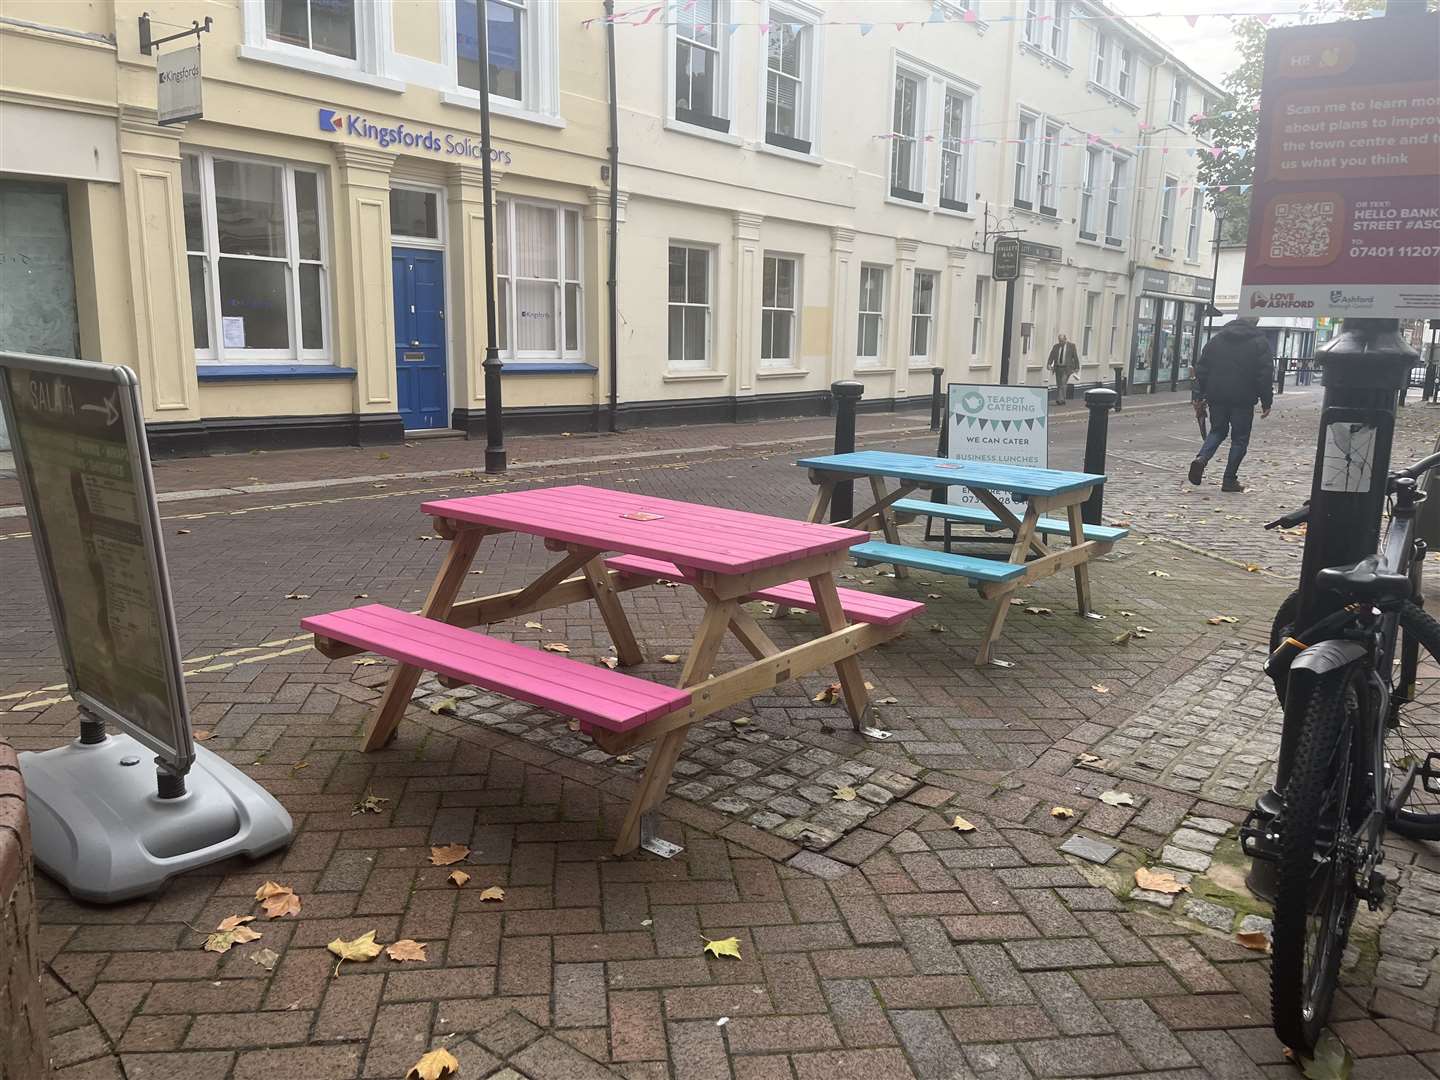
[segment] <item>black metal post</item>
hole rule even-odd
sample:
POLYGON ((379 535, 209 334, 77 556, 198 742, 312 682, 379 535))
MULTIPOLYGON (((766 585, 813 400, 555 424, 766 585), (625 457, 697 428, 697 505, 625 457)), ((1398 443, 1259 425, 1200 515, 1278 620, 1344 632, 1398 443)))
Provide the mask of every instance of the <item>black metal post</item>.
POLYGON ((1276 394, 1283 394, 1284 392, 1286 373, 1288 362, 1288 358, 1283 356, 1277 359, 1276 386, 1276 394))
POLYGON ((485 250, 485 295, 487 342, 484 362, 486 436, 485 473, 503 473, 508 465, 503 436, 501 361, 499 357, 495 286, 494 206, 491 149, 491 119, 488 84, 489 72, 488 49, 488 12, 482 8, 477 19, 480 69, 479 85, 482 153, 482 180, 484 204, 483 235, 485 250))
MULTIPOLYGON (((1089 411, 1083 467, 1084 472, 1094 474, 1104 474, 1107 448, 1109 415, 1112 410, 1118 410, 1119 396, 1112 390, 1100 386, 1085 391, 1084 402, 1089 411)), ((1090 496, 1082 507, 1082 519, 1087 524, 1101 524, 1104 487, 1100 485, 1094 488, 1090 496)))
MULTIPOLYGON (((1324 393, 1310 497, 1310 512, 1300 573, 1296 628, 1303 630, 1337 608, 1341 598, 1315 588, 1317 572, 1326 567, 1352 564, 1377 549, 1383 511, 1399 390, 1416 355, 1399 333, 1399 319, 1344 319, 1340 332, 1315 355, 1321 370, 1324 393), (1340 440, 1349 439, 1351 430, 1374 429, 1367 486, 1352 491, 1343 479, 1346 452, 1340 440), (1340 469, 1341 483, 1330 474, 1340 469)), ((1303 695, 1292 694, 1287 702, 1274 784, 1254 805, 1259 827, 1267 828, 1280 811, 1303 721, 1296 711, 1304 706, 1303 695)), ((1274 899, 1275 863, 1253 859, 1247 882, 1252 892, 1264 899, 1274 899)))
POLYGON ((1006 289, 1004 311, 1004 322, 1002 334, 1000 383, 1007 386, 1010 381, 1010 363, 1013 341, 1013 326, 1015 302, 1015 287, 1016 283, 1013 279, 1006 282, 1006 289))
POLYGON ((1437 378, 1437 367, 1440 367, 1440 355, 1437 355, 1437 347, 1432 341, 1431 352, 1431 358, 1427 364, 1423 390, 1423 401, 1430 402, 1436 400, 1437 378))
POLYGON ((605 0, 608 82, 610 144, 608 148, 609 162, 609 237, 607 279, 607 335, 609 380, 609 399, 607 413, 607 430, 612 433, 618 432, 618 249, 619 200, 618 179, 619 157, 619 131, 617 81, 617 56, 615 43, 614 0, 605 0))
MULTIPOLYGON (((841 454, 855 452, 856 414, 858 402, 863 394, 864 385, 857 381, 836 381, 831 387, 835 410, 835 428, 834 453, 841 454)), ((831 502, 831 522, 848 521, 853 515, 853 480, 836 483, 831 502)))
POLYGON ((1111 369, 1114 373, 1113 390, 1116 396, 1116 400, 1113 407, 1115 412, 1122 411, 1124 394, 1123 365, 1117 364, 1113 364, 1111 369))
POLYGON ((934 367, 931 372, 933 377, 930 428, 931 431, 940 431, 944 407, 942 384, 944 368, 940 367, 934 367))

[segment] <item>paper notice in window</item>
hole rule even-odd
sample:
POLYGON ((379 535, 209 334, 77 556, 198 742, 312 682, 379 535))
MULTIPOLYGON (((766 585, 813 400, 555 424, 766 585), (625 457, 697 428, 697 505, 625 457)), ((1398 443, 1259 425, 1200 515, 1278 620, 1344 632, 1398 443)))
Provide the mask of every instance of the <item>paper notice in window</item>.
POLYGON ((246 341, 245 320, 243 316, 221 316, 223 347, 230 348, 246 348, 246 341))

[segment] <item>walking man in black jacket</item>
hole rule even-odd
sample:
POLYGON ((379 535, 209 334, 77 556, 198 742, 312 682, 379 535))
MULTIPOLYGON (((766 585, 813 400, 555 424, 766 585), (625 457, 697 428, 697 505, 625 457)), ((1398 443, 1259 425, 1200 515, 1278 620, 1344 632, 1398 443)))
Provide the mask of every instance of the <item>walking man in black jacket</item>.
POLYGON ((1248 448, 1257 399, 1262 407, 1262 419, 1269 416, 1273 402, 1274 358, 1266 335, 1258 327, 1258 317, 1241 317, 1224 326, 1202 351, 1196 369, 1193 397, 1197 417, 1204 417, 1208 408, 1210 419, 1210 432, 1189 468, 1188 478, 1192 484, 1200 485, 1206 466, 1228 434, 1231 441, 1221 490, 1225 492, 1244 492, 1237 472, 1248 448))

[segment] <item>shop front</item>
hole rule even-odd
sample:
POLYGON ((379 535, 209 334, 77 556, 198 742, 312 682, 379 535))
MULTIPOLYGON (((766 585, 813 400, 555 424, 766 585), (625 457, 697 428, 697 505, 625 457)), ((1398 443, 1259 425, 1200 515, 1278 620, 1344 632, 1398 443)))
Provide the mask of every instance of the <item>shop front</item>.
POLYGON ((1136 271, 1135 286, 1136 300, 1132 351, 1128 382, 1131 392, 1153 392, 1176 389, 1187 381, 1198 354, 1200 330, 1213 285, 1212 279, 1143 267, 1136 271))

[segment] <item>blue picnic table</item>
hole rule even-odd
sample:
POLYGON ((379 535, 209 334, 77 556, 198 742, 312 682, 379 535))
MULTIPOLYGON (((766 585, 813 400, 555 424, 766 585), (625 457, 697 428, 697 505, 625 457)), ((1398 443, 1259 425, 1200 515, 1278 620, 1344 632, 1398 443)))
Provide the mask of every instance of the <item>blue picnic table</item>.
POLYGON ((866 477, 873 501, 845 523, 848 527, 878 529, 885 537, 852 547, 851 554, 863 564, 889 563, 902 578, 910 568, 959 576, 969 581, 992 606, 986 631, 976 658, 976 665, 1013 666, 993 655, 1014 593, 1024 585, 1070 568, 1075 575, 1078 613, 1086 618, 1104 618, 1091 610, 1088 562, 1110 550, 1129 530, 1083 523, 1080 507, 1105 479, 1104 475, 878 451, 864 451, 800 459, 818 489, 808 516, 811 521, 822 521, 829 509, 836 484, 866 477), (923 515, 945 521, 980 525, 993 532, 1007 533, 1011 544, 1003 560, 902 544, 896 517, 923 515), (964 487, 981 506, 959 506, 908 497, 918 489, 964 487), (1025 498, 1022 517, 999 497, 1003 493, 1025 498), (1068 540, 1068 546, 1056 547, 1049 538, 1058 535, 1068 540))

